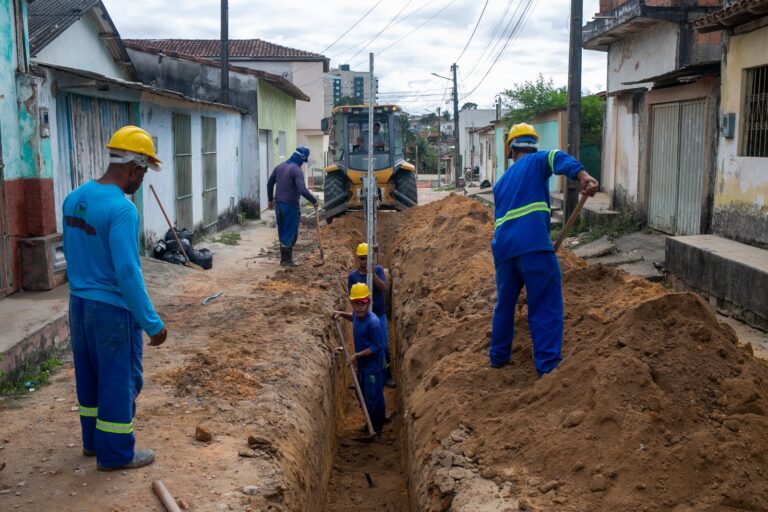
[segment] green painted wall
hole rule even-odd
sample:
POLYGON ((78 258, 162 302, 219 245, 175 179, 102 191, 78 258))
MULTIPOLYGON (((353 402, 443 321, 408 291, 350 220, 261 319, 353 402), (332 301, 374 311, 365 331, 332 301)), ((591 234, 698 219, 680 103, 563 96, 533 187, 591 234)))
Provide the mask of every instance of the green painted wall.
POLYGON ((509 167, 509 163, 506 157, 506 139, 505 132, 506 128, 503 126, 498 126, 495 130, 496 168, 496 181, 500 178, 509 167))
POLYGON ((273 157, 272 161, 276 164, 284 160, 291 155, 296 147, 296 100, 283 92, 262 80, 259 80, 258 93, 258 130, 272 130, 272 137, 271 144, 273 157), (278 144, 275 142, 278 138, 280 130, 286 133, 286 155, 280 155, 278 144))
MULTIPOLYGON (((559 124, 555 121, 548 121, 550 122, 534 123, 533 125, 540 138, 539 145, 540 150, 548 151, 556 149, 559 149, 559 124)), ((554 175, 550 177, 549 184, 549 191, 558 191, 558 177, 554 175)))
POLYGON ((3 0, 0 4, 0 128, 3 160, 5 165, 4 174, 6 180, 22 177, 19 164, 21 157, 21 153, 19 145, 19 127, 17 109, 17 100, 15 71, 17 66, 13 8, 11 2, 3 0))

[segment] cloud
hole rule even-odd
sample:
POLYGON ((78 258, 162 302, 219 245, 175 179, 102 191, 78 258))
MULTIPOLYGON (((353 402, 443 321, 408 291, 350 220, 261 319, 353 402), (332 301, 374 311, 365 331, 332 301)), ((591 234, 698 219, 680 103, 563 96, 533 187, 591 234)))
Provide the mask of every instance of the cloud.
MULTIPOLYGON (((384 0, 361 22, 356 24, 362 15, 375 4, 376 0, 335 0, 311 3, 298 0, 282 0, 278 2, 254 2, 250 0, 229 0, 230 38, 260 38, 279 44, 308 51, 321 52, 332 59, 332 66, 348 62, 354 69, 367 70, 369 50, 377 54, 375 65, 381 92, 398 91, 395 95, 384 95, 388 101, 400 100, 406 111, 421 112, 447 106, 441 104, 442 93, 450 82, 431 76, 432 71, 448 77, 451 64, 459 56, 475 26, 485 2, 474 0, 416 0, 384 0), (365 44, 386 26, 402 8, 402 14, 364 49, 365 44), (326 47, 353 25, 352 30, 338 43, 326 51, 326 47), (430 20, 431 16, 447 5, 446 9, 430 20)), ((538 74, 553 78, 556 85, 566 85, 568 60, 569 0, 538 0, 516 38, 512 39, 502 53, 505 41, 501 37, 511 13, 524 4, 523 0, 489 1, 483 18, 471 43, 458 63, 460 76, 459 101, 474 101, 482 107, 492 107, 496 94, 516 83, 535 79, 538 74)), ((103 0, 123 38, 218 38, 220 34, 220 3, 212 0, 185 0, 181 3, 162 0, 103 0)), ((595 92, 604 89, 606 77, 605 53, 583 51, 583 88, 595 92)), ((584 0, 585 22, 599 9, 598 0, 584 0)))

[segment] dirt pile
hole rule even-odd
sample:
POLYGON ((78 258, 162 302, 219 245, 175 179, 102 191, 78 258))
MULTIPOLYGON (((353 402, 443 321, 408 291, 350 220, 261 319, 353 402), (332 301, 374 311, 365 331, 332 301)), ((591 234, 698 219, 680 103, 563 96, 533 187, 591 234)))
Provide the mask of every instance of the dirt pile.
POLYGON ((555 372, 539 380, 534 372, 524 299, 519 302, 512 364, 501 370, 489 369, 487 352, 495 293, 493 264, 489 243, 493 235, 492 213, 480 204, 457 196, 396 216, 382 216, 381 235, 393 275, 400 368, 398 375, 406 396, 404 416, 413 510, 540 510, 681 511, 768 510, 768 446, 768 367, 740 345, 730 327, 719 323, 709 307, 695 295, 670 291, 611 268, 589 267, 566 251, 561 257, 566 309, 564 361, 555 372))

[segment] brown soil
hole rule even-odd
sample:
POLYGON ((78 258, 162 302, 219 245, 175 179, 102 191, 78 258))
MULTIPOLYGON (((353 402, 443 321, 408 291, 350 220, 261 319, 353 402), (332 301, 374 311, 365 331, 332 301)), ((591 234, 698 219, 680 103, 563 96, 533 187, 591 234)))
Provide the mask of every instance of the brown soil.
POLYGON ((489 242, 492 236, 490 210, 463 198, 455 197, 401 215, 389 228, 399 343, 405 401, 405 424, 412 499, 419 510, 514 510, 517 505, 526 510, 687 511, 768 510, 768 446, 768 367, 739 345, 731 327, 718 322, 710 307, 694 294, 676 293, 610 268, 589 267, 566 251, 561 257, 566 309, 564 361, 555 372, 538 380, 533 368, 524 301, 519 305, 512 365, 500 370, 489 369, 487 352, 495 290, 489 242))

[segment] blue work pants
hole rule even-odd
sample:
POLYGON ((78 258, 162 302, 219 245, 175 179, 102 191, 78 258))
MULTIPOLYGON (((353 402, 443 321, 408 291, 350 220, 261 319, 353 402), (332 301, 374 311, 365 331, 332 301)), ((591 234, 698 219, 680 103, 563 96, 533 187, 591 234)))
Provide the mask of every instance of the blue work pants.
POLYGON ((142 329, 128 310, 101 302, 86 299, 71 295, 70 300, 69 320, 76 381, 76 388, 79 405, 84 449, 95 452, 98 465, 104 467, 120 466, 132 462, 135 442, 133 423, 136 408, 135 401, 143 385, 142 357, 143 349, 142 329))
POLYGON ((371 371, 358 369, 357 375, 363 394, 366 407, 375 431, 380 432, 385 422, 385 409, 384 386, 383 371, 379 370, 371 371))
POLYGON ((521 289, 525 286, 527 295, 528 321, 532 339, 534 364, 539 376, 550 372, 560 363, 563 334, 563 304, 560 265, 553 251, 541 251, 524 254, 496 264, 497 301, 494 309, 490 347, 489 353, 491 364, 498 365, 506 364, 511 358, 512 343, 514 338, 515 308, 521 289))
POLYGON ((384 371, 384 380, 385 382, 392 379, 391 362, 391 358, 389 348, 388 320, 386 314, 383 314, 378 317, 380 321, 383 341, 384 371))
POLYGON ((275 206, 276 221, 279 239, 282 247, 286 248, 290 248, 294 246, 297 240, 300 217, 300 208, 283 202, 277 202, 275 206))

